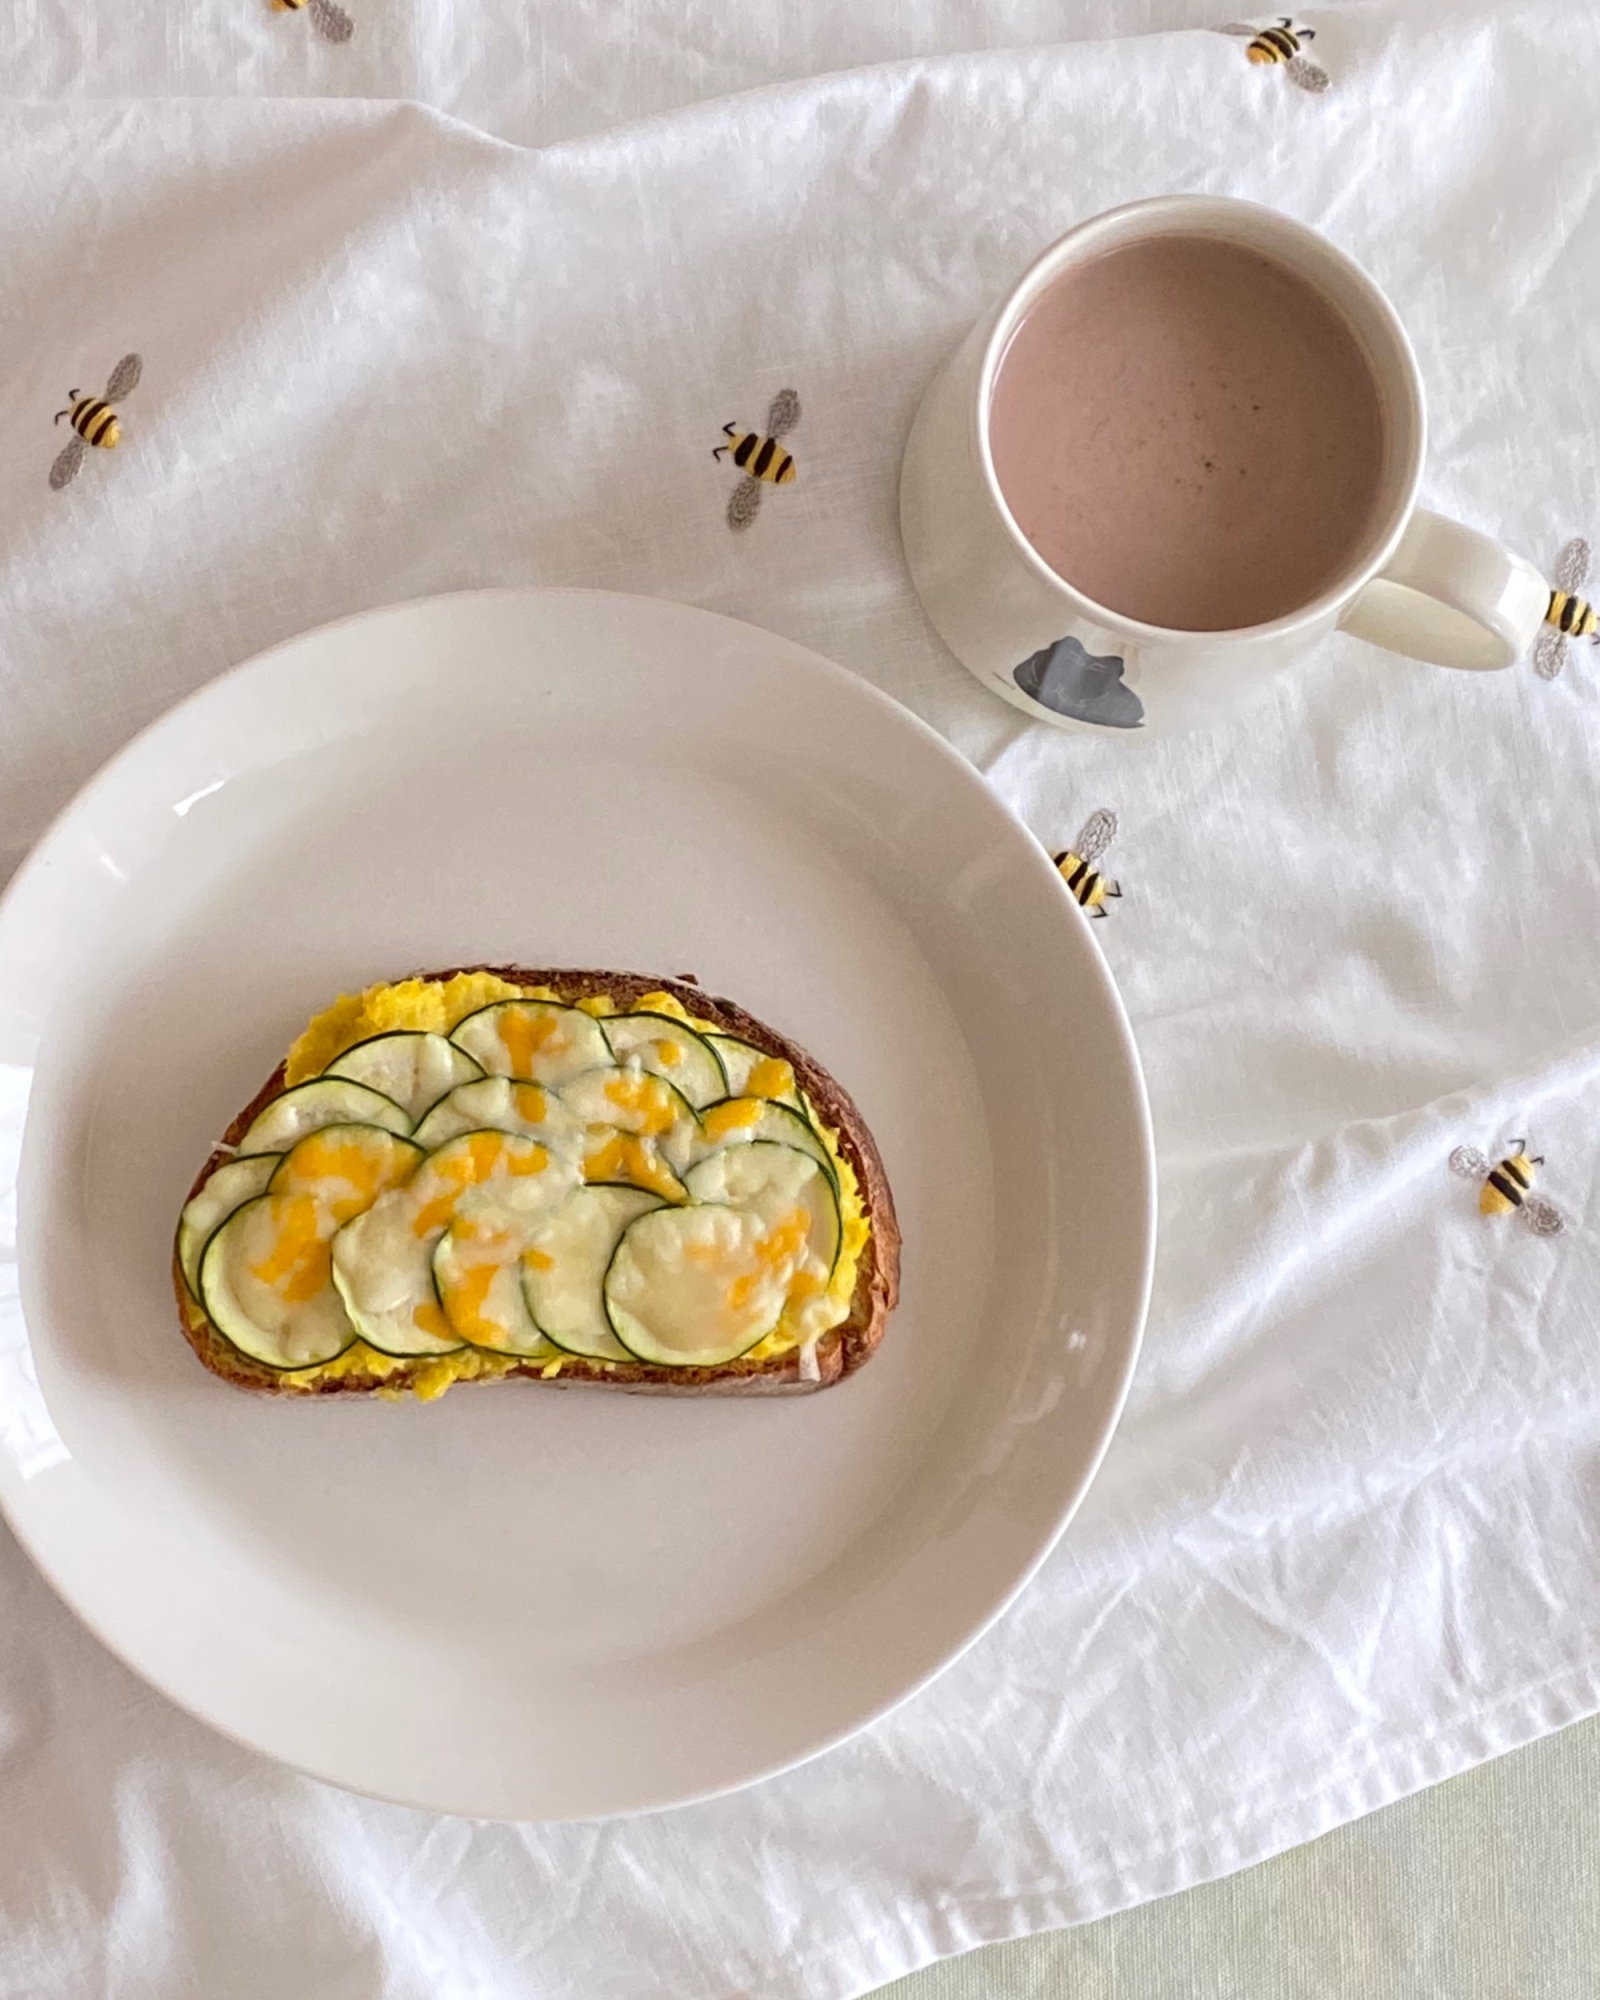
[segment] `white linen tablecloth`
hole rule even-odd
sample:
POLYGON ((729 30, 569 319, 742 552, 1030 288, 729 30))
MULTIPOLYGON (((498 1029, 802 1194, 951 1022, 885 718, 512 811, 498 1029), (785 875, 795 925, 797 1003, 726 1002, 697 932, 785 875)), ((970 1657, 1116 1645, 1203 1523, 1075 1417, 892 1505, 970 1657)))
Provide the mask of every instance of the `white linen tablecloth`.
POLYGON ((304 627, 386 601, 474 585, 574 582, 680 598, 765 623, 849 664, 944 730, 1053 847, 1108 804, 1124 898, 1098 932, 1135 1020, 1157 1117, 1164 1230, 1148 1342, 1125 1421, 1085 1509, 1018 1607, 931 1689, 841 1750, 737 1797, 644 1820, 550 1829, 471 1825, 350 1798, 213 1737, 106 1657, 0 1530, 0 1991, 3 2000, 359 2000, 844 1999, 944 1952, 1096 1914, 1224 1873, 1600 1706, 1600 875, 1600 662, 1580 648, 1562 677, 1448 675, 1338 640, 1254 710, 1171 742, 1102 744, 1038 729, 983 694, 932 638, 906 582, 894 517, 898 456, 920 389, 969 322, 1070 222, 1135 195, 1193 188, 1265 199, 1326 230, 1389 288, 1420 349, 1435 437, 1425 497, 1550 562, 1569 535, 1599 529, 1591 414, 1600 404, 1600 156, 1585 79, 1600 59, 1600 14, 1535 4, 1321 9, 1315 52, 1334 84, 1312 99, 1181 6, 621 4, 426 10, 349 0, 357 38, 335 49, 300 15, 11 0, 0 102, 0 872, 112 748, 218 670, 304 627), (711 444, 789 385, 801 393, 800 477, 735 536, 711 444), (1529 1131, 1569 1229, 1553 1241, 1481 1217, 1446 1155, 1529 1131), (132 348, 145 358, 121 446, 52 494, 53 412, 132 348))

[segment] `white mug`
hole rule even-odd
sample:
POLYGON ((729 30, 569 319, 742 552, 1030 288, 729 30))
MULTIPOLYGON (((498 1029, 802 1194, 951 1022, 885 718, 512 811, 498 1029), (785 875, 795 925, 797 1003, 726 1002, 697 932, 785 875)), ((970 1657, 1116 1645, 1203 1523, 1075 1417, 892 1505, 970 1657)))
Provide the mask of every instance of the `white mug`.
POLYGON ((1498 670, 1523 657, 1550 607, 1550 586, 1533 565, 1473 529, 1416 506, 1426 434, 1423 392, 1413 349, 1389 301, 1362 269, 1315 231, 1266 207, 1227 197, 1168 196, 1130 204, 1081 223, 1041 255, 999 307, 974 329, 923 398, 908 441, 901 476, 901 534, 913 580, 928 617, 957 657, 988 687, 1039 721, 1126 738, 1209 723, 1246 692, 1300 659, 1337 628, 1411 657, 1457 668, 1498 670), (990 447, 988 418, 997 370, 1022 317, 1064 270, 1115 246, 1171 233, 1212 236, 1249 247, 1309 279, 1343 311, 1374 369, 1384 415, 1385 449, 1377 517, 1364 554, 1318 598, 1272 622, 1228 631, 1189 632, 1148 625, 1098 605, 1053 571, 1022 534, 1001 493, 990 447))

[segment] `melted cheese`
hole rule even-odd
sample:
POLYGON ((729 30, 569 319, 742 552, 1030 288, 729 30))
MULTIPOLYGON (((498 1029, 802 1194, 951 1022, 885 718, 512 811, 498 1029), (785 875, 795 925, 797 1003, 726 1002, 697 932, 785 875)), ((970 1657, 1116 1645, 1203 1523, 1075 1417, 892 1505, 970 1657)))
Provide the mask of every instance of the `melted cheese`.
POLYGON ((324 1207, 337 1226, 368 1209, 382 1192, 406 1182, 421 1158, 414 1146, 371 1128, 331 1125, 309 1135, 292 1147, 274 1176, 274 1194, 305 1195, 324 1207))
POLYGON ((474 1131, 453 1142, 424 1164, 406 1193, 414 1198, 410 1221, 413 1234, 420 1239, 448 1227, 465 1192, 500 1179, 514 1180, 544 1175, 551 1160, 548 1150, 533 1140, 491 1131, 474 1131))
POLYGON ((649 1140, 601 1126, 590 1127, 589 1145, 583 1160, 583 1178, 591 1184, 623 1184, 648 1190, 670 1201, 681 1202, 686 1198, 684 1189, 669 1167, 662 1161, 649 1140))
MULTIPOLYGON (((656 1137, 672 1129, 679 1116, 679 1102, 668 1085, 650 1073, 621 1071, 603 1084, 604 1096, 628 1122, 629 1129, 643 1136, 656 1137)), ((671 1048, 674 1057, 678 1051, 665 1043, 660 1047, 671 1048)))
MULTIPOLYGON (((821 1293, 811 1272, 795 1271, 781 1244, 752 1250, 751 1263, 734 1271, 724 1265, 722 1311, 740 1316, 787 1264, 786 1303, 777 1324, 746 1358, 768 1360, 807 1346, 848 1315, 870 1226, 857 1178, 834 1133, 802 1097, 805 1115, 833 1162, 839 1186, 841 1243, 833 1273, 821 1293)), ((341 999, 314 1019, 292 1047, 285 1067, 288 1088, 316 1076, 353 1044, 392 1030, 413 1029, 447 1035, 467 1016, 499 1000, 560 998, 550 986, 522 988, 489 973, 463 973, 441 983, 415 979, 372 987, 341 999)), ((408 1388, 420 1400, 433 1400, 457 1381, 498 1377, 518 1365, 518 1356, 469 1348, 419 1361, 382 1354, 358 1339, 332 1362, 284 1373, 276 1379, 292 1390, 312 1392, 323 1382, 350 1379, 373 1382, 388 1397, 404 1392, 384 1385, 397 1373, 409 1371, 408 1388)), ((626 1122, 642 1126, 643 1133, 593 1131, 582 1169, 585 1181, 624 1180, 681 1203, 683 1188, 656 1155, 648 1134, 661 1110, 652 1099, 647 1075, 626 1078, 639 1100, 626 1122)), ((780 1059, 768 1057, 751 1071, 742 1100, 714 1108, 705 1121, 713 1136, 725 1137, 753 1122, 761 1100, 794 1090, 793 1069, 780 1059)), ((658 990, 630 1002, 630 1010, 668 1015, 701 1032, 722 1033, 717 1023, 694 1014, 673 994, 658 990)), ((576 1004, 598 1019, 618 1011, 615 999, 601 993, 576 1004)), ((564 1364, 560 1356, 539 1366, 542 1377, 558 1376, 564 1364)), ((186 1300, 184 1310, 192 1326, 206 1324, 203 1313, 186 1300)), ((520 1109, 529 1123, 537 1122, 531 1097, 520 1109)), ((448 1324, 434 1305, 440 1326, 423 1329, 437 1334, 448 1324)), ((607 1369, 613 1364, 594 1358, 585 1367, 607 1369)), ((426 1300, 417 1309, 419 1320, 430 1310, 426 1300)))
POLYGON ((319 1204, 309 1195, 271 1197, 267 1209, 262 1211, 269 1234, 247 1269, 263 1285, 279 1293, 287 1305, 305 1304, 331 1284, 331 1236, 319 1204))
POLYGON ((702 1118, 702 1125, 708 1136, 714 1139, 724 1139, 732 1133, 753 1127, 762 1117, 763 1103, 752 1097, 726 1100, 709 1108, 702 1118))
POLYGON ((495 1019, 495 1031, 506 1052, 509 1068, 504 1072, 514 1078, 530 1079, 534 1076, 537 1059, 559 1041, 559 1022, 554 1016, 502 1013, 495 1019))
POLYGON ((777 1100, 793 1094, 795 1090, 795 1076, 791 1065, 785 1060, 773 1057, 765 1057, 754 1066, 745 1084, 743 1095, 777 1100))

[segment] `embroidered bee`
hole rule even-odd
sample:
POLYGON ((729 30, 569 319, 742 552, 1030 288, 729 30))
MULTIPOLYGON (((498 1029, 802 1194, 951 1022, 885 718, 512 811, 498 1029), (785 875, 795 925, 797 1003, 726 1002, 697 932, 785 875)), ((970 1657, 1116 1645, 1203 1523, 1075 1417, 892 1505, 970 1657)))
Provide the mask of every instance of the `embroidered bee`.
POLYGON ((125 398, 137 385, 142 372, 142 360, 137 354, 128 354, 113 369, 103 397, 84 396, 77 390, 69 390, 69 408, 56 412, 55 423, 67 417, 75 434, 53 463, 49 477, 50 489, 60 491, 75 478, 90 446, 113 450, 120 441, 120 422, 111 405, 125 398))
POLYGON ((1290 16, 1282 16, 1276 24, 1263 27, 1238 22, 1225 25, 1219 33, 1250 38, 1246 54, 1252 65, 1283 65, 1288 79, 1302 90, 1316 94, 1327 91, 1330 81, 1327 73, 1301 53, 1303 45, 1316 38, 1314 29, 1294 24, 1290 16))
POLYGON ((1534 670, 1547 681, 1559 675, 1565 662, 1569 638, 1600 640, 1600 615, 1589 601, 1577 594, 1587 579, 1591 561, 1590 545, 1583 538, 1575 538, 1562 549, 1555 568, 1555 578, 1543 624, 1533 651, 1534 670))
POLYGON ((325 39, 334 44, 348 43, 354 32, 354 22, 334 0, 271 0, 275 11, 299 11, 308 8, 313 24, 325 39))
POLYGON ((1506 1155, 1493 1165, 1477 1147, 1468 1146, 1457 1147, 1448 1158, 1451 1171, 1466 1178, 1480 1179, 1479 1209, 1483 1215, 1500 1215, 1516 1210, 1528 1228, 1537 1235, 1552 1236, 1562 1233, 1566 1224, 1553 1203, 1530 1191, 1535 1169, 1544 1164, 1543 1156, 1528 1156, 1525 1138, 1510 1141, 1506 1155))
POLYGON ((1103 918, 1109 913, 1105 907, 1107 899, 1121 899, 1120 886, 1097 871, 1094 865, 1110 846, 1117 832, 1117 818, 1109 809, 1100 808, 1093 811, 1071 848, 1053 857, 1054 864, 1075 899, 1091 918, 1103 918))
POLYGON ((726 518, 730 528, 740 532, 754 521, 761 502, 763 484, 783 485, 793 483, 797 474, 794 459, 779 442, 797 427, 801 412, 800 399, 793 389, 782 389, 773 400, 768 414, 766 434, 743 431, 733 422, 722 427, 729 442, 714 448, 713 457, 719 460, 725 452, 745 475, 730 497, 726 518))

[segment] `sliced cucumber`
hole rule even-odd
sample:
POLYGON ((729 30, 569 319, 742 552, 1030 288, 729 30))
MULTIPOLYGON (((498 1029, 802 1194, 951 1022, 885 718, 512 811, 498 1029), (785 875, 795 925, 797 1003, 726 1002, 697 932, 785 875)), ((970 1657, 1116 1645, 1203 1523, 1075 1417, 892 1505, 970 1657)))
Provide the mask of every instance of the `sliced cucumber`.
POLYGON ((207 1242, 218 1227, 242 1204, 264 1193, 278 1163, 279 1155, 269 1154, 233 1160, 217 1168, 181 1212, 175 1252, 190 1295, 199 1303, 199 1264, 207 1242))
POLYGON ((731 1088, 719 1060, 706 1038, 670 1016, 645 1011, 607 1017, 602 1021, 603 1032, 618 1063, 635 1062, 674 1085, 693 1107, 708 1104, 725 1096, 731 1088))
POLYGON ((603 1292, 608 1319, 620 1342, 639 1359, 666 1366, 716 1367, 737 1358, 772 1330, 785 1308, 790 1268, 785 1260, 769 1263, 762 1254, 768 1231, 753 1211, 706 1204, 684 1208, 666 1206, 639 1217, 624 1230, 606 1273, 603 1292))
POLYGON ((488 1077, 456 1087, 429 1112, 413 1135, 429 1151, 471 1130, 496 1130, 535 1137, 555 1151, 576 1153, 582 1142, 582 1125, 555 1092, 541 1085, 502 1077, 488 1077))
POLYGON ((807 1118, 787 1105, 760 1098, 729 1098, 709 1107, 701 1114, 701 1138, 696 1150, 697 1158, 706 1158, 728 1146, 764 1141, 799 1150, 814 1159, 832 1181, 836 1179, 836 1169, 824 1143, 807 1118))
POLYGON ((669 1165, 680 1174, 700 1149, 701 1135, 695 1109, 675 1086, 663 1077, 641 1070, 624 1070, 613 1066, 579 1075, 564 1086, 560 1095, 569 1109, 588 1126, 608 1126, 617 1131, 652 1140, 669 1165))
POLYGON ((727 1079, 727 1094, 734 1097, 754 1096, 784 1103, 799 1111, 802 1106, 792 1067, 784 1059, 771 1057, 753 1045, 736 1037, 708 1033, 705 1038, 717 1055, 727 1079), (764 1073, 757 1075, 764 1065, 770 1066, 764 1073))
POLYGON ((552 1002, 531 1000, 496 1002, 467 1017, 453 1030, 450 1039, 490 1073, 557 1087, 586 1069, 613 1063, 612 1052, 596 1019, 584 1011, 552 1002))
POLYGON ((407 1182, 425 1159, 424 1150, 413 1141, 374 1125, 337 1124, 318 1128, 280 1157, 269 1184, 271 1193, 282 1195, 308 1194, 328 1209, 336 1227, 371 1207, 380 1195, 407 1182))
POLYGON ((385 1195, 336 1234, 332 1249, 333 1280, 355 1325, 370 1344, 394 1356, 448 1352, 462 1345, 434 1290, 433 1255, 446 1229, 460 1217, 518 1225, 554 1206, 576 1183, 578 1169, 530 1137, 478 1130, 452 1140, 428 1156, 407 1185, 385 1195))
POLYGON ((200 1300, 215 1329, 240 1352, 276 1370, 300 1369, 330 1361, 351 1344, 356 1332, 329 1277, 329 1239, 334 1225, 315 1201, 304 1195, 279 1196, 268 1193, 245 1203, 211 1235, 200 1261, 200 1300))
POLYGON ((288 1151, 298 1140, 322 1127, 336 1123, 374 1125, 405 1137, 411 1133, 412 1121, 400 1104, 363 1084, 342 1078, 321 1077, 283 1093, 266 1106, 249 1127, 240 1144, 241 1155, 288 1151))
POLYGON ((528 1226, 522 1218, 506 1218, 492 1226, 481 1221, 457 1221, 442 1235, 431 1260, 434 1288, 453 1331, 472 1346, 530 1357, 550 1357, 558 1353, 534 1321, 522 1285, 522 1257, 528 1246, 528 1226))
POLYGON ((657 1197, 636 1187, 596 1186, 577 1190, 543 1221, 531 1238, 522 1265, 523 1287, 529 1312, 543 1333, 561 1349, 595 1358, 627 1360, 630 1356, 611 1328, 601 1289, 622 1232, 638 1217, 661 1205, 657 1197))
POLYGON ((725 1205, 754 1212, 770 1234, 783 1230, 800 1210, 805 1216, 804 1254, 794 1268, 807 1274, 809 1292, 824 1289, 837 1263, 841 1240, 839 1197, 835 1185, 812 1156, 785 1145, 764 1141, 728 1146, 702 1162, 686 1176, 685 1187, 695 1201, 725 1205))
POLYGON ((444 1227, 417 1232, 418 1204, 412 1188, 403 1188, 382 1196, 370 1209, 338 1230, 332 1245, 332 1279, 352 1324, 369 1345, 396 1357, 442 1354, 457 1350, 464 1344, 451 1326, 436 1295, 432 1277, 432 1256, 444 1227))
POLYGON ((352 1046, 326 1067, 325 1076, 340 1077, 366 1085, 398 1103, 415 1124, 454 1087, 484 1075, 483 1069, 467 1052, 439 1034, 421 1031, 399 1030, 373 1037, 352 1046))

